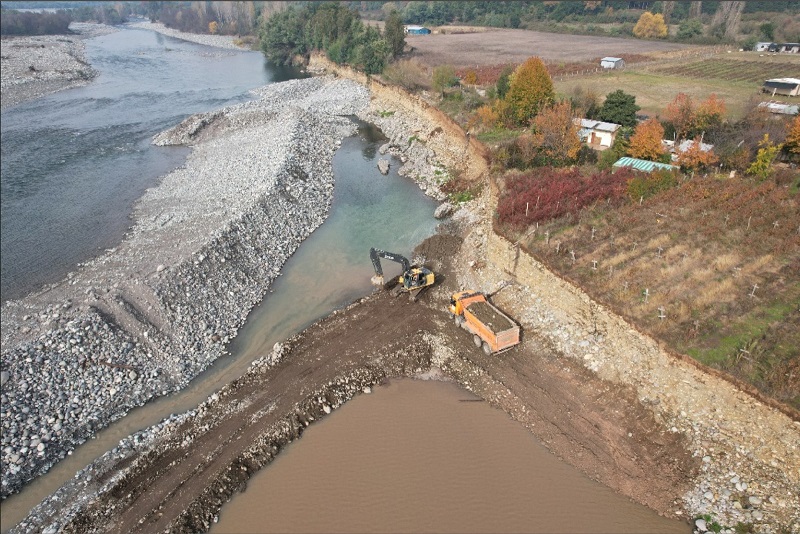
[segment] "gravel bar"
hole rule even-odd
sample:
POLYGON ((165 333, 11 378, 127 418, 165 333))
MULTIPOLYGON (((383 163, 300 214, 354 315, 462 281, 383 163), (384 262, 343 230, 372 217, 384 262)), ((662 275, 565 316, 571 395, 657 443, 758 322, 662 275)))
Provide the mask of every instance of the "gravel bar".
POLYGON ((348 116, 358 114, 369 105, 368 89, 351 81, 318 77, 269 85, 256 91, 257 100, 193 116, 153 140, 158 145, 186 144, 194 147, 184 166, 163 177, 160 184, 146 192, 133 210, 135 223, 120 245, 85 263, 63 281, 16 301, 7 301, 2 309, 2 361, 0 368, 2 411, 2 498, 16 492, 102 428, 156 396, 179 390, 223 353, 225 344, 234 337, 250 310, 261 301, 286 260, 327 215, 333 194, 332 158, 342 139, 357 130, 348 116))

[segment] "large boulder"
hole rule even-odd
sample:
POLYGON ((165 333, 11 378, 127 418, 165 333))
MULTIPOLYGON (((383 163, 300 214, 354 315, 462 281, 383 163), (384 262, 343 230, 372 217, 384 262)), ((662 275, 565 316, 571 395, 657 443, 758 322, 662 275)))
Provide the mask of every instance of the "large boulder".
POLYGON ((379 170, 383 175, 387 175, 389 171, 390 163, 388 159, 383 158, 379 160, 377 165, 379 170))
POLYGON ((437 219, 443 219, 451 215, 455 211, 456 207, 449 202, 444 202, 438 206, 434 213, 434 217, 437 219))

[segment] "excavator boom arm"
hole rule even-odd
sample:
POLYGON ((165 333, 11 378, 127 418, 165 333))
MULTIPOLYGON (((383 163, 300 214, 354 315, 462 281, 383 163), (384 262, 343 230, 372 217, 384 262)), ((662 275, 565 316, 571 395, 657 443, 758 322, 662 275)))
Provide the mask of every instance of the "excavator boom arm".
POLYGON ((391 260, 401 264, 404 273, 410 270, 410 263, 408 259, 401 255, 388 252, 379 249, 371 248, 370 251, 370 257, 375 271, 378 276, 383 276, 382 266, 381 268, 380 258, 391 260))

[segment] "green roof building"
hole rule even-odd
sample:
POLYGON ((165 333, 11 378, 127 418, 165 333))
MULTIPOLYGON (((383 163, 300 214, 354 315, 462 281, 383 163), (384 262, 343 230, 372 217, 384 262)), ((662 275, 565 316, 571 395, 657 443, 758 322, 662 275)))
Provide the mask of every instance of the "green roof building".
POLYGON ((661 170, 679 170, 678 166, 634 158, 628 157, 622 157, 612 165, 614 168, 625 167, 630 167, 636 170, 646 172, 651 172, 656 169, 661 170))

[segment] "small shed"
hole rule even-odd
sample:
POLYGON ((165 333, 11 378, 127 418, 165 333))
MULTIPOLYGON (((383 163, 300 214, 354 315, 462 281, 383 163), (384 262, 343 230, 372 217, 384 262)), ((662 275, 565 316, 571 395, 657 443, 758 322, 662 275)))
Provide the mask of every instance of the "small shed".
POLYGON ((770 47, 774 45, 776 43, 768 42, 758 42, 754 47, 754 51, 759 52, 768 52, 770 47))
POLYGON ((763 108, 770 113, 790 115, 798 115, 800 109, 800 105, 791 105, 783 103, 777 102, 762 102, 758 104, 758 108, 763 108))
POLYGON ((769 93, 773 95, 773 96, 777 94, 789 96, 796 96, 800 95, 800 79, 794 78, 777 78, 764 81, 762 92, 769 93))
POLYGON ((621 125, 612 123, 582 118, 576 118, 572 120, 579 129, 579 136, 581 140, 591 146, 606 148, 611 146, 621 125))
POLYGON ((431 33, 431 30, 427 28, 422 26, 412 25, 408 25, 404 27, 404 29, 406 34, 413 35, 426 35, 431 33))
POLYGON ((605 57, 601 59, 600 66, 606 69, 620 69, 625 67, 625 63, 622 58, 614 57, 605 57))
POLYGON ((629 157, 622 157, 613 164, 613 168, 629 167, 639 171, 647 172, 651 172, 654 170, 679 170, 679 167, 672 165, 629 157))

